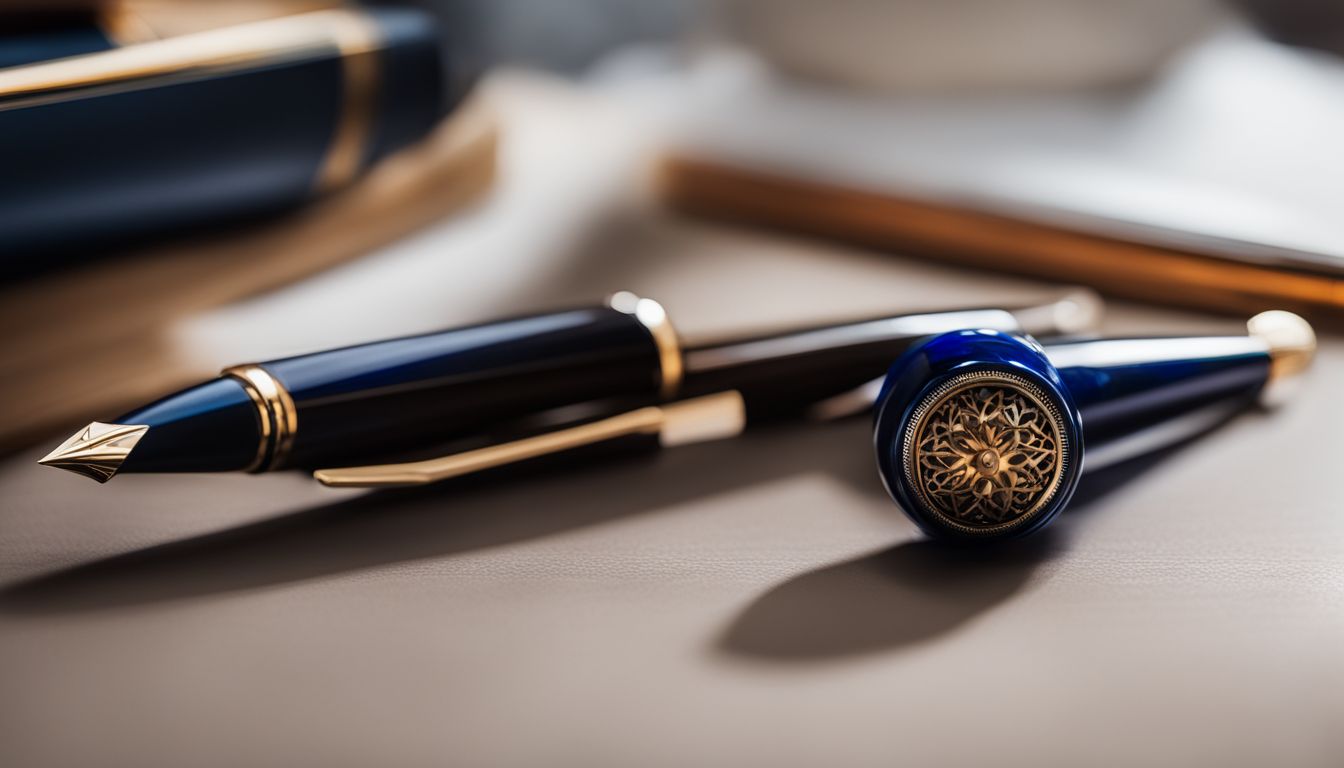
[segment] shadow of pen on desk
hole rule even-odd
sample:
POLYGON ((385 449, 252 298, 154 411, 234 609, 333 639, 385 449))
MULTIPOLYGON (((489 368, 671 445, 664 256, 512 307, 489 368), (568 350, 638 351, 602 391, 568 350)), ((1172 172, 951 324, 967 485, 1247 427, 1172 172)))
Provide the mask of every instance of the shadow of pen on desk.
POLYGON ((633 459, 613 465, 578 466, 456 480, 425 488, 376 492, 229 529, 124 553, 0 588, 0 613, 39 614, 85 611, 185 599, 296 582, 407 561, 443 557, 540 538, 804 473, 822 472, 885 499, 872 463, 866 419, 838 423, 765 429, 731 441, 686 446, 660 453, 650 460, 633 459))
POLYGON ((1066 549, 1067 529, 1094 503, 1130 482, 1162 460, 1172 449, 1105 469, 1085 479, 1059 524, 1031 537, 991 548, 960 547, 920 538, 853 559, 799 574, 767 590, 739 613, 717 639, 717 650, 732 656, 747 657, 783 663, 803 663, 887 651, 936 638, 959 627, 1012 597, 1028 583, 1039 567, 1066 549))
MULTIPOLYGON (((444 557, 536 539, 804 473, 821 472, 888 502, 873 469, 867 419, 760 430, 733 441, 688 446, 658 454, 656 460, 533 472, 460 479, 421 489, 376 492, 230 529, 119 554, 0 588, 0 613, 37 615, 92 611, 172 601, 285 584, 413 560, 444 557)), ((786 660, 811 660, 883 650, 930 638, 951 630, 1014 595, 1039 565, 1063 549, 1060 530, 1090 505, 1180 448, 1174 448, 1092 475, 1079 489, 1062 525, 1013 546, 980 553, 953 550, 922 539, 794 577, 753 601, 718 640, 720 649, 731 654, 786 660)))

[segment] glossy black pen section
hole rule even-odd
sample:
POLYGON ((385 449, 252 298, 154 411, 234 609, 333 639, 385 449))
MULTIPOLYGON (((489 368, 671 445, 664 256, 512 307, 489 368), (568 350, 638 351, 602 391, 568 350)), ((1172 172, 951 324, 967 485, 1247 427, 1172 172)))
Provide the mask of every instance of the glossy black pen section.
POLYGON ((732 389, 742 392, 750 422, 805 415, 827 419, 867 410, 872 406, 879 380, 896 358, 921 337, 967 328, 981 328, 1053 336, 1093 331, 1100 315, 1100 301, 1093 295, 1080 289, 1043 304, 1012 309, 980 308, 872 317, 689 346, 685 350, 685 382, 682 393, 691 396, 732 389))
MULTIPOLYGON (((597 403, 623 403, 632 408, 731 392, 742 401, 747 421, 790 413, 859 393, 828 414, 870 407, 873 395, 865 389, 905 347, 922 337, 969 325, 1049 334, 1083 331, 1096 319, 1096 303, 1088 294, 1073 294, 1040 305, 1012 310, 961 310, 890 316, 684 348, 658 302, 621 292, 604 305, 529 316, 230 368, 220 377, 121 416, 112 425, 142 428, 133 446, 112 459, 101 455, 96 471, 83 472, 104 481, 118 472, 264 471, 287 468, 326 469, 386 462, 559 409, 597 403)), ((44 459, 44 463, 76 471, 95 436, 84 430, 44 459)))
POLYGON ((256 456, 258 443, 257 410, 247 391, 237 379, 219 378, 193 387, 122 416, 116 423, 146 428, 144 434, 118 467, 121 472, 213 472, 246 469, 256 456))

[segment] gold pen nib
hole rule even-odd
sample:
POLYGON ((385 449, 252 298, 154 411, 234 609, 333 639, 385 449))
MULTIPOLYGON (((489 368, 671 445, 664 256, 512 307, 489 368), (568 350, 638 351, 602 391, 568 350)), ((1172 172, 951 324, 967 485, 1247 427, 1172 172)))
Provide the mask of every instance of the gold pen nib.
POLYGON ((123 425, 94 422, 78 432, 40 460, 40 464, 57 467, 89 477, 101 483, 107 482, 119 469, 138 442, 150 428, 146 425, 123 425))

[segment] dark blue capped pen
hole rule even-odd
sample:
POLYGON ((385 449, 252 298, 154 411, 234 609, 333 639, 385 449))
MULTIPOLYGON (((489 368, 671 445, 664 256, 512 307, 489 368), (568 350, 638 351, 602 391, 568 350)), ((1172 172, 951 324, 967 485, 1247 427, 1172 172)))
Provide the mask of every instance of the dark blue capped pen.
MULTIPOLYGON (((684 347, 658 302, 621 292, 602 305, 529 316, 229 368, 224 375, 135 410, 109 423, 91 423, 40 461, 103 481, 120 472, 209 472, 341 468, 398 458, 553 410, 593 403, 628 403, 638 407, 732 393, 736 407, 715 409, 731 423, 797 413, 876 379, 909 344, 922 337, 969 326, 1045 334, 1079 332, 1096 318, 1093 299, 1075 294, 1045 304, 1012 310, 974 309, 879 317, 684 347)), ((682 429, 684 418, 665 425, 662 412, 647 411, 641 419, 618 419, 613 425, 645 432, 682 429)), ((540 442, 545 453, 569 444, 553 437, 540 442)), ((588 424, 578 433, 587 440, 604 433, 588 424)), ((669 413, 703 415, 706 409, 687 407, 669 413)), ((722 434, 722 427, 709 427, 707 434, 722 434)))
POLYGON ((1093 470, 1166 447, 1204 431, 1256 401, 1272 405, 1281 399, 1286 385, 1309 365, 1315 350, 1314 332, 1302 318, 1287 312, 1273 311, 1254 316, 1242 336, 1082 340, 1039 344, 1033 339, 986 329, 963 330, 934 337, 911 348, 892 367, 878 401, 875 423, 875 447, 880 473, 891 496, 926 533, 944 539, 986 542, 1026 535, 1044 527, 1064 509, 1084 471, 1093 470))

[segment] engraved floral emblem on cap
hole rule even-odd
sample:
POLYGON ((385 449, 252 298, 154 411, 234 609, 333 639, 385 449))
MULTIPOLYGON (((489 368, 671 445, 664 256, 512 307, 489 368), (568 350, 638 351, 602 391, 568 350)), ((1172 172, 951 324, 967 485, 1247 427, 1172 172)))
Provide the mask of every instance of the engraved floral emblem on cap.
POLYGON ((1067 435, 1058 407, 1035 384, 1012 374, 988 371, 956 376, 927 395, 912 414, 904 442, 906 475, 927 511, 952 528, 971 534, 997 533, 1026 523, 1046 506, 1060 487, 1069 458, 1067 435))

